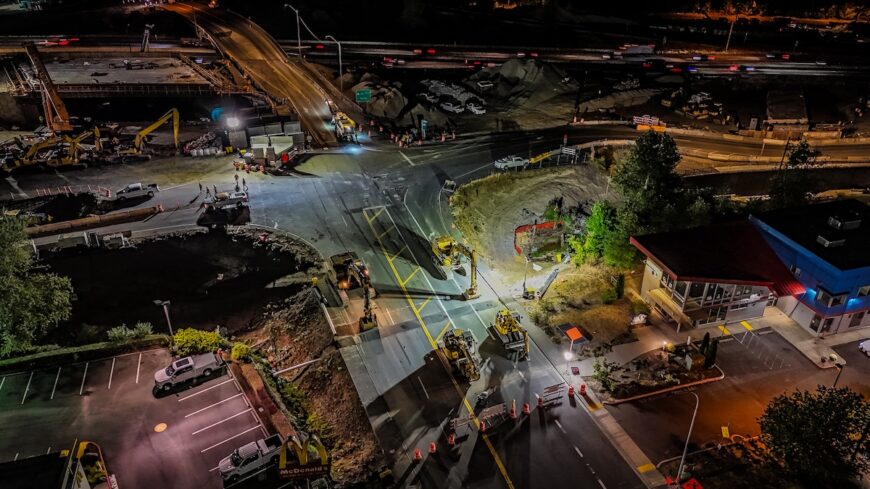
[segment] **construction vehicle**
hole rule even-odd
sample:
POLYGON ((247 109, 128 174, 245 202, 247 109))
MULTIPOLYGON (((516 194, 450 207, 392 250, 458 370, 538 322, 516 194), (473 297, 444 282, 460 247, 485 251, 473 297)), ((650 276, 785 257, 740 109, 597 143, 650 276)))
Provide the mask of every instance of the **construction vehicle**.
POLYGON ((503 309, 497 313, 494 321, 487 329, 489 334, 501 342, 507 352, 515 352, 519 353, 519 359, 523 360, 528 358, 529 350, 529 337, 528 333, 520 324, 521 316, 516 312, 507 309, 503 309))
POLYGON ((86 131, 74 137, 64 136, 64 141, 69 144, 66 157, 64 159, 62 164, 74 164, 80 161, 85 151, 82 142, 91 137, 95 138, 93 147, 94 151, 99 152, 103 150, 100 131, 96 126, 92 130, 86 131))
POLYGON ((334 255, 330 258, 336 277, 338 288, 345 291, 359 287, 362 288, 364 304, 363 313, 359 320, 360 331, 366 331, 377 327, 377 317, 373 311, 373 299, 378 296, 371 283, 368 270, 362 259, 354 252, 347 252, 342 254, 334 255))
POLYGON ((431 247, 438 265, 448 269, 461 268, 461 259, 464 255, 469 261, 471 282, 469 288, 464 291, 463 296, 466 300, 474 299, 480 296, 477 286, 477 278, 476 255, 475 251, 460 243, 450 236, 439 236, 431 240, 431 247))
POLYGON ((453 329, 445 333, 439 350, 458 373, 464 378, 469 381, 477 381, 480 377, 479 365, 475 351, 475 340, 473 334, 468 330, 453 329))
POLYGON ((179 147, 179 132, 180 116, 177 108, 172 108, 162 116, 154 122, 141 130, 136 134, 133 145, 131 148, 119 152, 123 162, 124 157, 129 156, 143 155, 145 151, 145 145, 147 136, 163 125, 171 120, 173 127, 173 138, 176 151, 179 147))

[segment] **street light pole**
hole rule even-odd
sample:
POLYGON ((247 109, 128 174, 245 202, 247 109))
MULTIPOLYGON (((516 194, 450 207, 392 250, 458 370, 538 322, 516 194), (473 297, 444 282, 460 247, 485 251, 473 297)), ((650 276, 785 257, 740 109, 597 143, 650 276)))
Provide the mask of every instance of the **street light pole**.
POLYGON ((174 337, 174 334, 170 318, 169 309, 170 301, 154 300, 155 305, 162 306, 167 324, 170 335, 170 337, 174 337))
POLYGON ((690 425, 689 430, 683 452, 681 457, 676 478, 678 483, 679 483, 682 477, 683 468, 685 460, 687 453, 688 447, 699 406, 699 396, 694 391, 690 393, 695 396, 696 400, 696 404, 691 421, 690 425))
POLYGON ((293 10, 296 16, 297 32, 297 39, 298 55, 300 60, 302 59, 301 42, 300 16, 299 10, 294 7, 288 3, 284 3, 284 7, 289 8, 293 10))
POLYGON ((343 88, 342 67, 342 55, 341 46, 340 42, 336 40, 332 35, 326 35, 325 38, 331 40, 337 44, 338 48, 339 74, 340 91, 343 95, 343 88))
POLYGON ((832 388, 836 388, 837 384, 845 366, 846 365, 838 363, 834 366, 838 369, 838 373, 832 386, 832 388))

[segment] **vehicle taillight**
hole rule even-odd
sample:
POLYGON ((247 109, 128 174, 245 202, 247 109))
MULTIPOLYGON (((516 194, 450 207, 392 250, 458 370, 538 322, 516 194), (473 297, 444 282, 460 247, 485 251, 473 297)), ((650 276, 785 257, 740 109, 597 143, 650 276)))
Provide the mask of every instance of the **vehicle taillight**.
POLYGON ((320 50, 325 49, 325 46, 322 44, 316 44, 315 47, 315 49, 319 49, 320 50))
POLYGON ((436 54, 436 50, 431 48, 430 48, 426 50, 426 52, 427 54, 432 55, 436 54))
POLYGON ((736 65, 733 65, 729 66, 729 71, 738 71, 739 67, 736 65))

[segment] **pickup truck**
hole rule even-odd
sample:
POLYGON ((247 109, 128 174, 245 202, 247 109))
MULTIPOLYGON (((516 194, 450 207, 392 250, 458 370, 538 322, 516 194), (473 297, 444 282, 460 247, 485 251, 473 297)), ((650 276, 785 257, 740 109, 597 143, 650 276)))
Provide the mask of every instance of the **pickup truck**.
POLYGON ((516 168, 523 168, 529 164, 529 159, 518 156, 512 155, 514 156, 508 156, 495 161, 494 167, 499 170, 506 170, 516 168))
POLYGON ((238 192, 220 192, 214 196, 210 205, 215 209, 240 208, 248 204, 248 196, 246 192, 240 191, 238 192))
POLYGON ((115 192, 116 196, 115 199, 121 201, 126 199, 144 197, 142 196, 152 197, 160 190, 157 184, 151 184, 133 183, 115 192))
POLYGON ((168 391, 174 386, 183 382, 200 377, 207 377, 224 366, 224 362, 214 353, 207 353, 205 354, 195 355, 182 358, 175 361, 170 365, 155 372, 154 377, 156 389, 164 390, 168 391))
POLYGON ((235 450, 228 456, 222 459, 217 466, 223 481, 230 483, 235 482, 241 478, 258 471, 269 464, 277 464, 281 447, 283 443, 280 435, 276 434, 264 439, 249 443, 235 450))

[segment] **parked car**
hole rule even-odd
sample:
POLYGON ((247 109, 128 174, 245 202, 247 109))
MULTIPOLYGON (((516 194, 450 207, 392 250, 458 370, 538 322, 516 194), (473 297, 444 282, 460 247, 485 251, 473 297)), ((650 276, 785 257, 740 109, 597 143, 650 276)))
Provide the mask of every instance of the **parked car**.
POLYGON ((870 339, 869 339, 862 342, 858 345, 860 351, 864 353, 869 357, 870 357, 870 339))
POLYGON ((499 170, 506 170, 516 168, 521 168, 527 166, 529 163, 529 159, 514 155, 502 158, 498 160, 494 163, 494 167, 499 170))
POLYGON ((155 372, 154 376, 155 386, 156 389, 168 391, 174 386, 199 377, 207 377, 220 369, 224 366, 224 362, 216 353, 207 353, 205 354, 195 355, 182 358, 175 361, 170 365, 155 372))
POLYGON ((460 113, 464 112, 464 108, 460 105, 455 104, 451 102, 445 102, 439 105, 444 110, 450 112, 456 113, 460 113))
POLYGON ((277 464, 279 457, 279 452, 283 443, 280 435, 276 434, 247 444, 234 450, 231 454, 220 461, 218 466, 221 477, 227 482, 234 482, 271 464, 277 464))
POLYGON ((471 102, 471 103, 466 104, 466 108, 472 113, 477 115, 481 115, 486 113, 486 109, 481 105, 476 103, 471 102))
POLYGON ((142 197, 146 196, 150 198, 160 191, 159 186, 153 183, 151 184, 133 183, 115 192, 115 199, 121 201, 128 199, 142 197))

